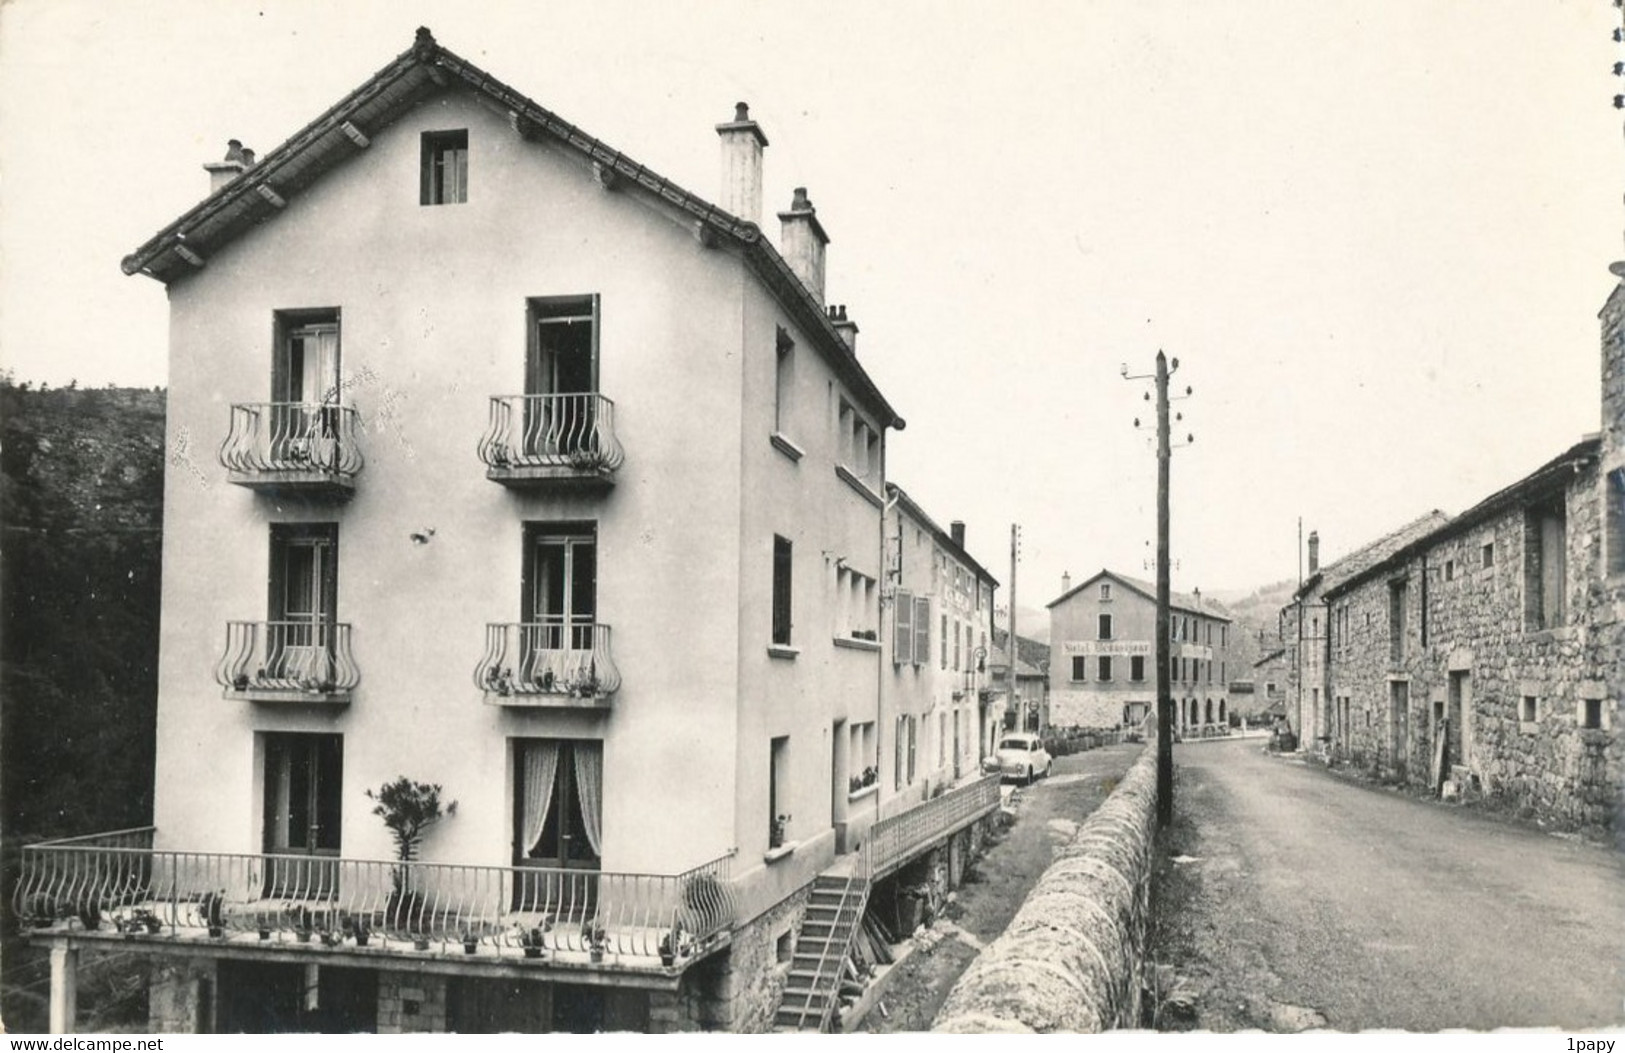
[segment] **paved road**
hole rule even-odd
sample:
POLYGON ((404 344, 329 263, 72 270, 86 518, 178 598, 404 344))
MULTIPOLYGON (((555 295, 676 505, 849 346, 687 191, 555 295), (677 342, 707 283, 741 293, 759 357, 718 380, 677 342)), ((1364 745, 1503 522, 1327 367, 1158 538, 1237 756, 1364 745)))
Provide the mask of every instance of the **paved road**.
POLYGON ((1176 807, 1188 822, 1181 847, 1197 861, 1174 865, 1194 869, 1193 893, 1178 922, 1193 962, 1172 964, 1191 971, 1205 988, 1202 1027, 1292 1030, 1320 1024, 1339 1031, 1386 1028, 1422 1031, 1546 1026, 1589 1028, 1625 1024, 1625 867, 1619 852, 1526 829, 1468 810, 1361 784, 1293 760, 1266 756, 1255 741, 1176 746, 1176 807))

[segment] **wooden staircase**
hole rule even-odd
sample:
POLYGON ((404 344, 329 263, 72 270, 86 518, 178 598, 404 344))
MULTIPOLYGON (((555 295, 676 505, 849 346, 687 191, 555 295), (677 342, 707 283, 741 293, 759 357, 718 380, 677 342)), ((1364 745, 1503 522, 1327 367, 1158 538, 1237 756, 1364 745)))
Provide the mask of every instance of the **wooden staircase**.
POLYGON ((868 876, 823 874, 816 878, 797 939, 787 982, 775 1018, 777 1031, 823 1031, 829 1026, 838 998, 844 964, 861 921, 869 892, 868 876))

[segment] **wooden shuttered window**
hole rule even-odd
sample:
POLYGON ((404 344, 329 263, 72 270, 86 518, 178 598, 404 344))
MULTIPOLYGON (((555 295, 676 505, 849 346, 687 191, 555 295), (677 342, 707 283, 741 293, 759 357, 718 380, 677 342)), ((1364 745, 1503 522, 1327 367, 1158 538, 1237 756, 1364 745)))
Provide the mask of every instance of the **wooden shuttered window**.
POLYGON ((913 626, 914 608, 914 598, 910 592, 899 590, 896 594, 894 607, 895 611, 895 629, 893 645, 893 660, 896 665, 910 664, 913 660, 913 648, 914 630, 913 626))
POLYGON ((928 663, 930 656, 929 630, 930 626, 930 603, 927 597, 916 596, 914 600, 915 609, 914 618, 915 641, 914 648, 914 663, 919 664, 928 663))

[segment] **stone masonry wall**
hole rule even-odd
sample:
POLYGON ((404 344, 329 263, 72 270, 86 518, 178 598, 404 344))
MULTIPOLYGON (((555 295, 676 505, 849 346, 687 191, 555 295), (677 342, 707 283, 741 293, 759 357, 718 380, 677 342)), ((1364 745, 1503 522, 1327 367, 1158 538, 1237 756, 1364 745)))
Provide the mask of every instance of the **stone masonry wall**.
POLYGON ((728 951, 690 970, 692 986, 685 977, 683 1015, 704 1029, 746 1033, 764 1033, 770 1031, 788 974, 788 962, 779 962, 777 941, 788 932, 792 941, 796 938, 811 890, 811 884, 734 931, 728 951))
POLYGON ((379 972, 378 984, 377 1034, 400 1034, 442 1032, 447 1031, 447 977, 438 975, 386 971, 379 972))
POLYGON ((214 997, 217 986, 216 962, 212 959, 175 959, 164 957, 153 960, 149 977, 148 1008, 148 1031, 157 1034, 184 1034, 197 1033, 207 1029, 214 1019, 214 1005, 204 1005, 204 1000, 214 997))
MULTIPOLYGON (((1564 490, 1567 556, 1564 624, 1546 630, 1528 630, 1525 611, 1526 507, 1512 507, 1489 521, 1441 539, 1401 567, 1372 577, 1336 600, 1347 608, 1348 639, 1333 642, 1332 694, 1350 699, 1349 736, 1338 744, 1339 756, 1380 775, 1420 786, 1428 783, 1440 714, 1448 718, 1448 763, 1468 769, 1484 794, 1504 798, 1526 814, 1563 827, 1599 833, 1613 824, 1623 766, 1614 713, 1604 711, 1601 729, 1581 728, 1586 699, 1608 693, 1602 678, 1616 675, 1620 663, 1619 630, 1599 623, 1605 604, 1598 601, 1601 561, 1600 474, 1593 468, 1575 474, 1564 490), (1408 581, 1404 654, 1397 662, 1390 653, 1390 581, 1402 573, 1408 581), (1451 701, 1451 674, 1471 698, 1469 722, 1464 728, 1451 701), (1408 709, 1398 720, 1391 702, 1394 682, 1408 683, 1408 709), (1526 699, 1534 699, 1534 720, 1526 720, 1526 699), (1484 565, 1484 546, 1492 545, 1489 566, 1484 565), (1422 641, 1425 592, 1426 644, 1422 641)), ((1617 687, 1605 709, 1617 706, 1617 687)))
POLYGON ((1004 933, 977 956, 950 992, 932 1027, 935 1032, 973 1033, 1098 1032, 1112 1028, 1138 1026, 1154 841, 1156 800, 1155 750, 1147 748, 1112 795, 1085 823, 1042 876, 1004 933))

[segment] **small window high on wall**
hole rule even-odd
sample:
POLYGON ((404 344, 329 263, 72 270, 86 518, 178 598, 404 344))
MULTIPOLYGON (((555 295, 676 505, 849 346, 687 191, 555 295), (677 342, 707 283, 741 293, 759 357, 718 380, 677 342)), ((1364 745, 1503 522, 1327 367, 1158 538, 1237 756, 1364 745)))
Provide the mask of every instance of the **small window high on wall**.
POLYGON ((467 202, 468 156, 468 134, 466 129, 448 131, 425 132, 422 136, 420 205, 436 205, 467 202))

